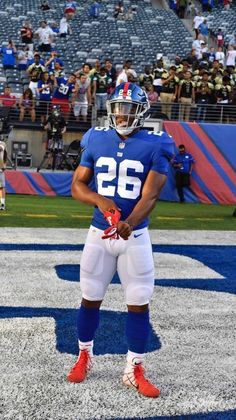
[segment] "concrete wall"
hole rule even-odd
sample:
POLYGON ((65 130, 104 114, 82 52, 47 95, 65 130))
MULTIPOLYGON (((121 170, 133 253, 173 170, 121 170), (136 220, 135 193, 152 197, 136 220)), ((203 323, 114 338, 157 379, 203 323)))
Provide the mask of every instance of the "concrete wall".
MULTIPOLYGON (((40 163, 42 159, 45 152, 46 134, 47 133, 42 130, 35 131, 31 130, 25 130, 13 129, 8 138, 7 143, 7 148, 9 156, 12 157, 12 142, 16 141, 19 142, 28 142, 28 153, 32 155, 32 166, 37 167, 40 163)), ((79 132, 68 132, 63 135, 64 143, 69 145, 73 140, 82 138, 83 133, 79 132)))

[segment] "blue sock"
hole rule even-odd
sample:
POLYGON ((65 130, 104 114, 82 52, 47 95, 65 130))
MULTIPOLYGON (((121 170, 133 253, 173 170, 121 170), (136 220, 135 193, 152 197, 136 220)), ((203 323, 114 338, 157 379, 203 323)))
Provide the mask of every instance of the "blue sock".
POLYGON ((77 320, 77 325, 78 339, 83 342, 87 342, 93 340, 97 327, 98 329, 99 321, 99 308, 87 308, 81 305, 81 306, 78 311, 77 320))
POLYGON ((141 354, 145 353, 147 343, 149 335, 150 328, 149 317, 149 311, 145 312, 141 312, 139 313, 128 311, 126 325, 126 333, 128 348, 132 352, 141 354))

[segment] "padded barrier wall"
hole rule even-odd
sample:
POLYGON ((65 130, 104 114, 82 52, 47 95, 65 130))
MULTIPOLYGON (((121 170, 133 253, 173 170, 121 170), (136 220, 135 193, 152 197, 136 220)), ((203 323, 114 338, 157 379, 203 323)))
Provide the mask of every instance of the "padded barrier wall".
MULTIPOLYGON (((236 125, 223 125, 188 123, 184 123, 165 121, 164 128, 174 139, 177 147, 182 143, 186 145, 186 150, 192 154, 196 162, 194 168, 191 179, 191 189, 185 192, 186 201, 191 202, 196 202, 220 204, 236 204, 236 125)), ((26 194, 56 196, 71 196, 70 190, 73 172, 58 173, 44 172, 40 173, 23 171, 6 171, 7 192, 14 194, 26 194)), ((174 174, 173 169, 170 169, 168 180, 163 190, 160 199, 170 201, 179 201, 175 187, 174 174)))

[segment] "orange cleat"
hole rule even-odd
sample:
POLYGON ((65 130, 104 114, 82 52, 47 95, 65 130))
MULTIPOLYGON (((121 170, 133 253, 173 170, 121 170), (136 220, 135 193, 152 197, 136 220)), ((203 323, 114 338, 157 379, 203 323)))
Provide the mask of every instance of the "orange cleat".
POLYGON ((126 386, 135 388, 140 394, 147 397, 156 398, 160 395, 160 390, 152 384, 145 378, 144 373, 144 369, 140 362, 139 364, 135 365, 133 369, 123 375, 123 382, 126 386))
POLYGON ((67 380, 71 382, 78 383, 83 382, 86 378, 88 373, 92 366, 92 362, 91 357, 88 351, 86 350, 81 350, 77 361, 67 376, 67 380))

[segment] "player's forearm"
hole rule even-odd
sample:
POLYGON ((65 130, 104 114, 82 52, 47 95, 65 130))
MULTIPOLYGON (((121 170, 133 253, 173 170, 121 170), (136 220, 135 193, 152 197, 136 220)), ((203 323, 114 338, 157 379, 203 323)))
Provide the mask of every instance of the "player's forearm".
POLYGON ((72 184, 72 190, 71 188, 72 196, 73 198, 82 202, 89 205, 96 206, 99 199, 99 194, 98 194, 90 189, 85 183, 78 181, 77 181, 72 184))
POLYGON ((151 197, 148 199, 144 196, 137 204, 130 215, 128 216, 126 220, 130 225, 134 227, 138 225, 146 218, 147 218, 155 206, 158 198, 158 196, 154 195, 156 196, 151 197))
POLYGON ((136 205, 131 213, 126 220, 128 223, 134 227, 141 223, 145 218, 147 218, 155 206, 158 198, 159 198, 162 189, 167 179, 166 175, 158 174, 153 174, 147 178, 146 182, 143 189, 142 196, 140 200, 136 205))

